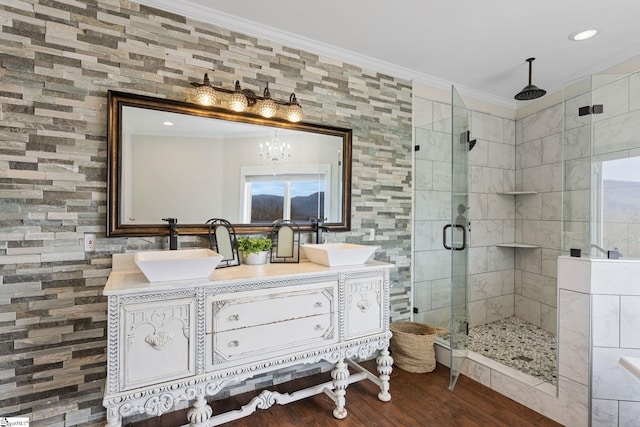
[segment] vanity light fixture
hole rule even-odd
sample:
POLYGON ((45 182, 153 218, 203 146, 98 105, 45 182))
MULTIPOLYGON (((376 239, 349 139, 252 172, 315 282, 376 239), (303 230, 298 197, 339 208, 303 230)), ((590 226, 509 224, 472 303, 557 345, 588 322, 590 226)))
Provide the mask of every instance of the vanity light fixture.
POLYGON ((241 88, 239 80, 236 80, 233 90, 220 87, 215 87, 211 83, 206 72, 202 83, 192 82, 191 84, 195 89, 195 102, 204 106, 213 106, 220 100, 219 104, 224 106, 236 112, 244 112, 252 108, 261 116, 267 118, 275 117, 278 113, 279 107, 282 106, 283 110, 281 113, 285 119, 291 122, 298 122, 302 120, 303 116, 302 108, 298 102, 295 93, 290 94, 289 101, 273 99, 267 84, 261 97, 251 90, 241 88), (221 97, 217 96, 219 92, 225 94, 226 101, 221 97))

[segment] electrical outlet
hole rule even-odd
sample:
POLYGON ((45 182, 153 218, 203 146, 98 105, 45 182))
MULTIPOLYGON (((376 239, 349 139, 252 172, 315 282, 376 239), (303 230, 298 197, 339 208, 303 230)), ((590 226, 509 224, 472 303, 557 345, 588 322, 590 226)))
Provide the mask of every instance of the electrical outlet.
POLYGON ((95 251, 95 234, 85 234, 84 239, 84 248, 85 252, 91 252, 95 251))

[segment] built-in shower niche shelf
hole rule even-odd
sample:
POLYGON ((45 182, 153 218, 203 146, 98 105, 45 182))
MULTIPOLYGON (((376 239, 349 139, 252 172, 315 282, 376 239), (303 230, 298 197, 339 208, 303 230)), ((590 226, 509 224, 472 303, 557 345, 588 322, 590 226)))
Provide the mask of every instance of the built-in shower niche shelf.
POLYGON ((536 191, 508 191, 506 192, 499 192, 496 194, 501 195, 516 195, 514 196, 521 195, 530 195, 539 193, 536 191))
POLYGON ((535 245, 524 243, 513 242, 510 242, 506 243, 499 243, 495 245, 499 247, 510 248, 514 248, 533 249, 540 248, 540 246, 539 245, 535 245))

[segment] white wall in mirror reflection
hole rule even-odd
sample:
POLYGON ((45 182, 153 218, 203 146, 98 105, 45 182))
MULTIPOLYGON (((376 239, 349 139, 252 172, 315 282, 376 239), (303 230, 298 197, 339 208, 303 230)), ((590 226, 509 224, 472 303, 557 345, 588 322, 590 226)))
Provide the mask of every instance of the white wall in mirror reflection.
MULTIPOLYGON (((340 222, 342 207, 342 138, 330 135, 282 129, 275 130, 269 127, 188 116, 187 122, 181 126, 180 122, 184 115, 164 112, 154 116, 155 112, 126 105, 123 109, 122 162, 122 176, 121 213, 124 224, 163 224, 162 218, 175 217, 181 224, 200 224, 211 218, 223 218, 233 223, 247 223, 247 171, 259 171, 264 176, 290 178, 297 173, 297 180, 303 175, 314 178, 325 195, 324 212, 317 211, 313 216, 327 218, 327 222, 340 222), (261 156, 260 145, 277 138, 290 146, 290 156, 278 161, 271 161, 261 156), (168 127, 158 124, 169 119, 175 125, 168 127)), ((281 218, 290 219, 291 207, 284 206, 281 218)))

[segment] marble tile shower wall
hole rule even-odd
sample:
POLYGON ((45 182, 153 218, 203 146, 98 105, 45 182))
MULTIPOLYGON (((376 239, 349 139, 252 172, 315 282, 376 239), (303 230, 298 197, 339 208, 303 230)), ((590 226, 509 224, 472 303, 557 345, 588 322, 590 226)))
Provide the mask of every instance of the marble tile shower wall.
MULTIPOLYGON (((215 81, 230 82, 237 77, 255 91, 268 80, 272 93, 298 93, 308 121, 354 128, 352 231, 335 237, 361 243, 373 228, 380 248, 375 258, 396 263, 392 276, 392 317, 407 317, 409 309, 410 280, 412 88, 408 81, 188 19, 132 3, 115 0, 75 1, 0 0, 0 293, 0 416, 30 416, 32 426, 95 425, 104 418, 102 400, 106 361, 106 300, 100 295, 110 270, 112 253, 164 247, 166 238, 105 238, 106 184, 106 96, 108 88, 174 99, 187 99, 188 81, 200 80, 205 71, 215 68, 215 81), (83 235, 88 232, 97 234, 97 251, 83 253, 83 235)), ((301 374, 288 372, 241 385, 243 391, 301 374)), ((198 245, 197 238, 184 238, 186 244, 198 245)))
POLYGON ((516 191, 536 191, 536 194, 516 196, 516 222, 515 233, 516 241, 540 246, 535 249, 515 249, 515 315, 551 332, 556 333, 557 321, 557 257, 561 254, 562 204, 563 177, 562 152, 563 109, 561 103, 516 121, 516 191))
MULTIPOLYGON (((469 313, 471 326, 494 321, 514 314, 514 255, 512 249, 497 248, 496 244, 513 241, 515 232, 515 205, 512 197, 500 195, 496 193, 515 189, 515 121, 478 112, 472 112, 470 125, 477 144, 469 154, 469 215, 471 224, 469 260, 469 313)), ((417 97, 414 101, 414 118, 416 143, 420 148, 415 157, 415 238, 414 305, 418 310, 415 320, 448 327, 450 308, 450 253, 442 247, 442 229, 451 219, 451 105, 417 97)))
POLYGON ((515 231, 515 205, 513 196, 506 196, 498 193, 514 190, 515 184, 515 121, 473 111, 471 117, 471 136, 477 140, 477 144, 469 154, 469 217, 471 223, 469 261, 469 315, 470 327, 492 322, 514 315, 514 249, 497 247, 496 243, 513 242, 515 231))

